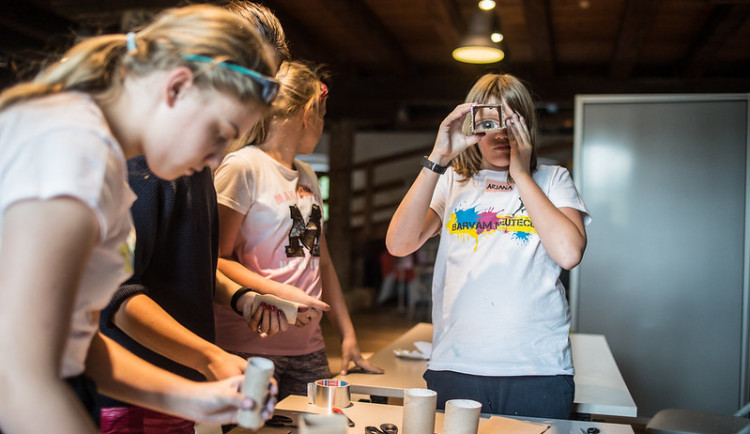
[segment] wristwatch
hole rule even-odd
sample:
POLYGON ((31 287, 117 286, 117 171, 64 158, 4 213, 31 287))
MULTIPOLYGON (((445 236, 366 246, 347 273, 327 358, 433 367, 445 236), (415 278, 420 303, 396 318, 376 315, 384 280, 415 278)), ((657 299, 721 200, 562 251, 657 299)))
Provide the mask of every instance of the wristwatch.
POLYGON ((447 169, 447 166, 443 166, 433 162, 426 156, 424 156, 421 162, 421 165, 431 170, 436 173, 441 174, 441 175, 445 173, 447 169))

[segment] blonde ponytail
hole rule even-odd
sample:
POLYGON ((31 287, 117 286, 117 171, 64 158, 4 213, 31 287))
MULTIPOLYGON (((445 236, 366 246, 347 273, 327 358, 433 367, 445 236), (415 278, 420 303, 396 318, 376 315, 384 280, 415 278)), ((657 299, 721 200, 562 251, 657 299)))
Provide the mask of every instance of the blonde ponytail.
POLYGON ((166 10, 157 16, 154 21, 133 35, 134 49, 128 49, 128 37, 122 34, 97 36, 82 41, 67 51, 61 59, 44 70, 34 80, 14 86, 0 94, 0 109, 25 100, 63 91, 79 91, 88 93, 99 99, 111 97, 118 94, 122 88, 122 82, 128 74, 142 75, 155 71, 181 66, 189 66, 196 74, 196 84, 230 92, 243 101, 259 98, 260 90, 258 83, 248 76, 227 68, 217 67, 223 61, 267 75, 273 75, 275 68, 270 49, 254 27, 237 15, 216 6, 204 4, 166 10), (199 55, 214 59, 214 63, 200 63, 187 61, 185 55, 199 55))

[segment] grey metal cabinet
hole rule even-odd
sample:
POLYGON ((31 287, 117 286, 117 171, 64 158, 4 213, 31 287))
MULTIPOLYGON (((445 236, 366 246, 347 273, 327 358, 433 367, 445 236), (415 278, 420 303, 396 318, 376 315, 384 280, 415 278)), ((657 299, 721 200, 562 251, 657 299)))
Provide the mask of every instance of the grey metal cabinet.
POLYGON ((748 171, 748 94, 682 95, 577 96, 576 101, 573 177, 594 220, 588 228, 589 244, 582 263, 570 273, 570 296, 574 330, 583 333, 604 333, 642 416, 650 416, 664 408, 682 408, 731 414, 748 400, 748 321, 750 213, 748 171))

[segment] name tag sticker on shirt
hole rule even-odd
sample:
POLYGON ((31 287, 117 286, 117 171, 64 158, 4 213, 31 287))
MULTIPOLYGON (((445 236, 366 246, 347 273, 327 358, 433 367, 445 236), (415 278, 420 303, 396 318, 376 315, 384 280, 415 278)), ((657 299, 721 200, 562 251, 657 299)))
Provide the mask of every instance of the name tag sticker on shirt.
POLYGON ((513 190, 513 185, 507 182, 508 181, 503 181, 488 179, 485 186, 485 192, 509 192, 513 190))

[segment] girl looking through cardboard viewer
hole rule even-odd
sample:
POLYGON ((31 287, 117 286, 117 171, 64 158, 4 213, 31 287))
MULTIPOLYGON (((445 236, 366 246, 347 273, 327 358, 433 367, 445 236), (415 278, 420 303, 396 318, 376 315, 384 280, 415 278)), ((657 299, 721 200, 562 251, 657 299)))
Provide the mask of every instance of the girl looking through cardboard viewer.
POLYGON ((567 419, 571 411, 574 397, 573 369, 569 339, 570 315, 560 277, 561 268, 570 269, 581 261, 586 245, 585 225, 590 219, 566 169, 556 166, 537 165, 534 153, 537 125, 532 98, 523 84, 511 75, 484 74, 467 94, 466 102, 457 106, 441 123, 432 153, 423 160, 423 168, 392 218, 386 239, 389 252, 400 257, 416 251, 430 236, 441 235, 433 276, 433 349, 425 377, 428 388, 437 391, 439 409, 451 398, 468 398, 482 403, 482 412, 567 419), (464 129, 465 120, 475 105, 491 105, 496 107, 475 108, 475 123, 464 129))

